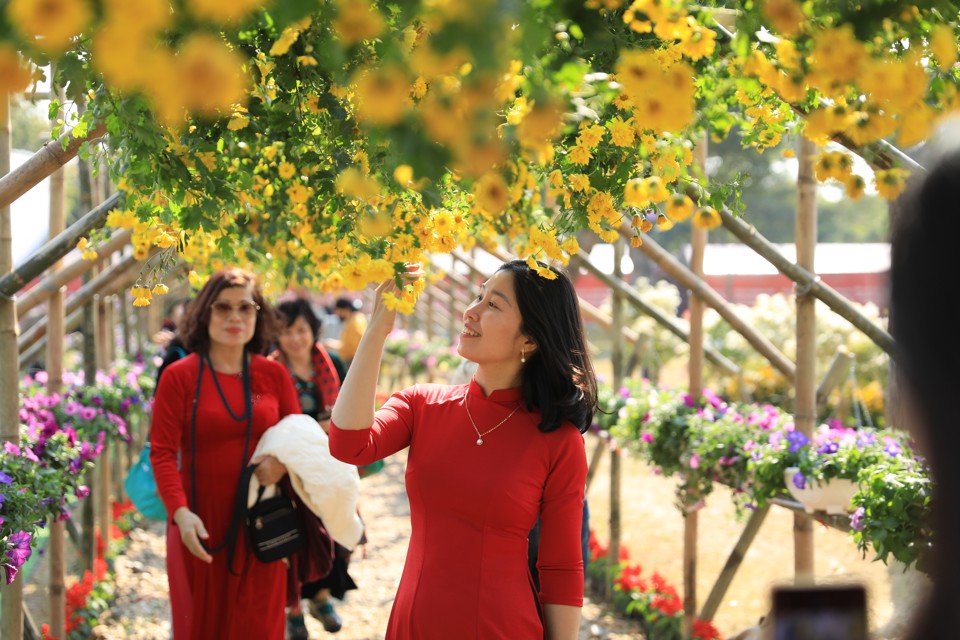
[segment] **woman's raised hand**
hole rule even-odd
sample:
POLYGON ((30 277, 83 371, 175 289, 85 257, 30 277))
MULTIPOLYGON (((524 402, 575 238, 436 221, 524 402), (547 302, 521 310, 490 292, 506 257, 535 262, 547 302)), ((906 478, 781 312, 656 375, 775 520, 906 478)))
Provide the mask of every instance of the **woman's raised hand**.
POLYGON ((368 331, 374 327, 383 331, 384 335, 392 330, 397 312, 388 308, 383 298, 384 294, 390 293, 394 295, 400 295, 401 289, 396 280, 400 279, 403 285, 413 283, 423 275, 421 267, 418 263, 408 263, 406 266, 407 272, 398 278, 391 278, 381 283, 376 289, 376 294, 374 306, 368 326, 368 331))

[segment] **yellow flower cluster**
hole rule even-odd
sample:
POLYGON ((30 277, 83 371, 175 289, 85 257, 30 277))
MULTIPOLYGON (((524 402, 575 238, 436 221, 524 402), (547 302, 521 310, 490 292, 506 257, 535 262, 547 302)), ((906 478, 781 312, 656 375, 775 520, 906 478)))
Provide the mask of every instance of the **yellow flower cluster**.
POLYGON ((621 84, 625 98, 632 105, 633 117, 637 127, 658 133, 682 131, 692 123, 695 115, 695 96, 694 71, 687 63, 680 61, 667 66, 663 65, 656 52, 645 50, 629 50, 622 54, 616 66, 616 80, 621 84))
POLYGON ((18 52, 8 45, 0 44, 0 94, 15 94, 26 88, 34 76, 29 67, 25 65, 18 52))
POLYGON ((60 54, 70 46, 72 40, 88 27, 93 16, 93 9, 89 0, 11 0, 7 6, 7 18, 25 38, 32 39, 35 46, 42 51, 49 54, 60 54))
MULTIPOLYGON (((389 292, 383 294, 383 302, 388 309, 396 311, 400 313, 408 315, 412 313, 416 303, 426 286, 426 277, 422 276, 412 281, 407 281, 400 290, 399 295, 389 292)), ((395 277, 392 273, 390 277, 395 277)))
POLYGON ((851 199, 856 200, 862 196, 865 188, 865 179, 853 172, 853 159, 851 155, 842 151, 821 152, 814 163, 814 170, 816 178, 821 182, 825 182, 831 179, 835 180, 843 184, 847 194, 851 199))
POLYGON ((87 238, 80 238, 76 246, 77 249, 82 252, 81 255, 81 259, 91 261, 96 260, 99 256, 98 252, 89 245, 87 238))

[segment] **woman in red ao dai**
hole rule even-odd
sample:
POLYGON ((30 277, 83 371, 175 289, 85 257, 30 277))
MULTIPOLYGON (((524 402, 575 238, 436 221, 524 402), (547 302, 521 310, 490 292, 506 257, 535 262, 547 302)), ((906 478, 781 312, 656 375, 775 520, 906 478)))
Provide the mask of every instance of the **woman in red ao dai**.
MULTIPOLYGON (((375 413, 373 408, 383 344, 396 318, 382 303, 382 294, 397 291, 393 281, 380 285, 371 319, 333 411, 330 435, 331 452, 343 461, 364 465, 409 447, 406 477, 412 528, 409 550, 386 635, 389 640, 528 639, 574 640, 577 636, 584 588, 580 536, 584 487, 587 467, 582 433, 589 426, 596 404, 596 381, 586 348, 576 294, 567 276, 552 268, 553 280, 542 277, 521 260, 506 263, 482 285, 475 301, 465 310, 458 352, 478 365, 474 378, 466 385, 419 384, 396 393, 375 413), (539 563, 542 590, 535 594, 527 562, 527 536, 539 516, 542 528, 539 563)), ((419 277, 419 270, 412 268, 407 277, 419 277)))

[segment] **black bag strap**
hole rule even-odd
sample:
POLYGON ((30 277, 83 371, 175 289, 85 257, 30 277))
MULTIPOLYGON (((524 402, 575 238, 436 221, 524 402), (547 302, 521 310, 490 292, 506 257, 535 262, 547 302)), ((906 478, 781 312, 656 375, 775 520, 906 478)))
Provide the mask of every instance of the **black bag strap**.
MULTIPOLYGON (((243 362, 243 381, 245 401, 245 413, 238 417, 233 413, 219 384, 212 363, 208 363, 219 395, 231 417, 239 421, 245 418, 247 423, 243 456, 241 462, 242 471, 238 484, 233 513, 225 538, 217 545, 209 547, 200 539, 200 544, 209 553, 213 554, 225 548, 228 550, 228 569, 235 575, 241 575, 233 571, 233 556, 237 537, 246 514, 246 501, 251 477, 257 465, 247 465, 253 420, 251 384, 248 357, 245 352, 243 362)), ((209 357, 204 354, 198 354, 199 360, 197 385, 192 408, 190 434, 191 462, 191 510, 196 513, 196 423, 196 419, 202 383, 204 363, 209 357)))

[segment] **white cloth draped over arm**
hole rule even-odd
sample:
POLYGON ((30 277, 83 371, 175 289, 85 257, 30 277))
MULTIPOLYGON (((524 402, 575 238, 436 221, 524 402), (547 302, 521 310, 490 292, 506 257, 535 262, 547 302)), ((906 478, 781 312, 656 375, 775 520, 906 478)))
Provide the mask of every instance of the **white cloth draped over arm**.
MULTIPOLYGON (((265 432, 252 456, 273 455, 286 467, 293 487, 302 502, 316 515, 321 518, 327 531, 336 542, 351 550, 358 544, 364 529, 357 511, 360 483, 357 467, 335 459, 330 453, 327 435, 316 421, 307 415, 296 414, 287 416, 265 432)), ((254 475, 251 482, 248 504, 254 504, 260 484, 254 475)))

